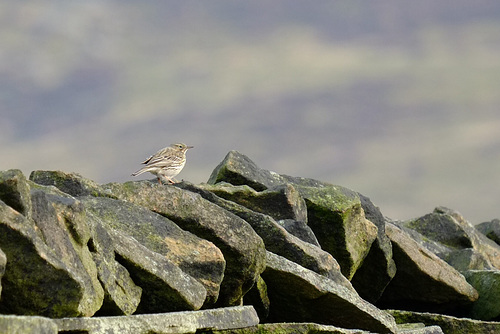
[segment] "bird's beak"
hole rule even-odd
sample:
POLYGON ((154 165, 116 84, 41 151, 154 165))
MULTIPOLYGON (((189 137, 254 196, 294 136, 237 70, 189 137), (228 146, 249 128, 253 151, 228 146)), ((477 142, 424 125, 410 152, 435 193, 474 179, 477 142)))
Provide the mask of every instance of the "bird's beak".
POLYGON ((187 150, 188 149, 194 148, 194 146, 187 146, 187 150))

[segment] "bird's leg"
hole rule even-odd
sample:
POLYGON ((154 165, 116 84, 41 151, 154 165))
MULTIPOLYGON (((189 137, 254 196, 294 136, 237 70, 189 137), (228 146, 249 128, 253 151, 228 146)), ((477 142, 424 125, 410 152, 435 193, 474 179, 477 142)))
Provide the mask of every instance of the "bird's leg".
POLYGON ((175 184, 175 183, 171 178, 167 178, 167 180, 168 180, 170 184, 175 184))
POLYGON ((162 184, 160 177, 158 177, 158 182, 161 186, 162 184))

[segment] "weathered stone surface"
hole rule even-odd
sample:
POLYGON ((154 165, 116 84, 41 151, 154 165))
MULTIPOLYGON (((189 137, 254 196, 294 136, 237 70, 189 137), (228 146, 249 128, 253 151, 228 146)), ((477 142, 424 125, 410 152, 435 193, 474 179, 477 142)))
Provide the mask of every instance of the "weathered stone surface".
POLYGON ((206 297, 206 290, 202 284, 184 272, 163 256, 150 250, 132 238, 118 231, 110 231, 110 235, 113 241, 118 260, 128 271, 135 283, 142 288, 142 296, 141 301, 137 309, 137 313, 152 313, 191 310, 196 310, 200 309, 204 302, 206 297))
POLYGON ((485 222, 475 225, 475 228, 487 237, 495 242, 495 243, 500 245, 500 220, 498 219, 493 219, 493 220, 489 222, 485 222))
POLYGON ((44 241, 54 254, 59 257, 82 287, 82 308, 86 315, 92 315, 99 310, 102 305, 104 297, 104 291, 98 279, 96 264, 88 247, 88 243, 91 237, 84 208, 78 200, 52 187, 37 186, 31 188, 32 216, 38 230, 41 234, 44 241))
POLYGON ((1 293, 2 291, 1 280, 5 272, 5 270, 7 259, 5 254, 0 248, 0 301, 1 299, 1 293))
MULTIPOLYGON (((444 207, 437 207, 434 212, 418 219, 405 222, 404 226, 416 230, 427 238, 454 249, 473 248, 484 256, 495 268, 500 269, 500 246, 481 233, 458 212, 444 207)), ((442 257, 445 255, 439 255, 442 257)))
POLYGON ((260 168, 251 160, 246 156, 236 151, 230 151, 219 165, 213 171, 207 183, 214 184, 221 182, 227 182, 234 185, 247 185, 258 191, 262 191, 275 186, 279 186, 286 183, 279 174, 268 171, 260 168))
POLYGON ((488 260, 479 252, 472 248, 465 249, 460 249, 452 251, 442 257, 445 261, 461 273, 468 270, 489 270, 494 268, 488 260))
POLYGON ((130 276, 129 272, 119 263, 115 259, 115 250, 114 243, 108 231, 97 217, 88 212, 87 217, 92 236, 90 246, 93 259, 96 265, 99 281, 102 283, 105 293, 103 304, 97 315, 103 315, 107 316, 116 315, 128 315, 132 314, 136 311, 140 301, 141 301, 142 289, 136 285, 130 276))
POLYGON ((0 315, 0 333, 5 334, 58 334, 58 328, 55 322, 48 318, 36 316, 26 316, 4 315, 0 315))
POLYGON ((377 226, 377 237, 371 246, 369 253, 365 258, 362 265, 358 268, 351 281, 354 287, 361 297, 374 304, 380 297, 385 289, 396 273, 396 266, 393 259, 392 246, 390 240, 387 236, 385 230, 385 219, 378 207, 375 206, 368 197, 359 194, 362 207, 366 218, 377 226))
POLYGON ((356 329, 356 330, 345 329, 338 327, 313 323, 271 323, 269 324, 262 324, 252 327, 238 329, 213 331, 213 334, 271 334, 275 333, 277 334, 282 333, 305 334, 318 334, 322 333, 329 334, 370 334, 370 332, 356 329))
POLYGON ((418 323, 416 324, 408 324, 398 325, 398 334, 445 334, 439 326, 425 326, 424 324, 418 323))
POLYGON ((367 255, 373 243, 377 236, 377 227, 365 218, 361 205, 359 197, 355 192, 343 187, 330 185, 331 186, 315 187, 298 186, 299 191, 304 198, 308 208, 308 225, 311 227, 323 249, 330 253, 339 263, 343 274, 349 279, 351 279, 367 255))
POLYGON ((412 239, 404 231, 389 222, 386 226, 386 231, 393 244, 393 254, 397 269, 396 274, 385 290, 379 302, 382 307, 403 308, 414 310, 438 310, 442 312, 453 312, 459 308, 478 299, 477 291, 468 284, 464 277, 452 267, 412 239))
POLYGON ((327 277, 348 288, 353 289, 351 285, 340 272, 340 267, 334 258, 328 253, 319 248, 301 240, 290 234, 282 227, 270 216, 255 212, 243 206, 231 201, 225 200, 206 190, 188 183, 183 183, 176 186, 198 193, 204 198, 233 213, 240 217, 250 224, 257 234, 262 237, 267 250, 282 256, 307 268, 327 277))
POLYGON ((489 334, 500 333, 500 322, 489 322, 464 318, 459 318, 440 314, 395 310, 388 310, 395 318, 397 323, 423 323, 428 326, 438 326, 442 329, 443 333, 450 334, 489 334))
POLYGON ((262 276, 267 285, 270 304, 269 322, 284 322, 288 321, 299 322, 314 322, 348 328, 358 328, 375 332, 386 333, 396 333, 396 325, 391 316, 360 298, 357 293, 333 282, 328 279, 275 254, 267 252, 267 266, 262 276))
POLYGON ((496 320, 500 319, 500 270, 471 270, 463 273, 468 282, 479 292, 479 299, 473 303, 470 316, 475 319, 484 320, 496 320))
POLYGON ((61 171, 48 171, 38 170, 31 173, 29 179, 38 184, 48 186, 54 186, 65 193, 75 197, 91 195, 96 196, 105 196, 97 183, 76 173, 68 173, 61 171))
POLYGON ((92 197, 88 196, 80 198, 87 211, 91 213, 105 225, 107 230, 113 229, 118 230, 132 237, 150 250, 160 254, 191 276, 195 278, 204 285, 207 292, 206 306, 214 304, 218 298, 221 283, 224 275, 225 261, 221 251, 212 243, 182 229, 169 219, 149 210, 134 204, 109 198, 92 197))
POLYGON ((202 330, 211 331, 238 328, 244 328, 258 325, 259 319, 254 309, 250 306, 241 306, 198 311, 184 312, 176 312, 161 314, 133 315, 129 316, 115 317, 73 318, 54 319, 57 324, 60 332, 84 332, 90 334, 147 334, 154 333, 158 334, 171 333, 190 333, 201 332, 202 330))
POLYGON ((262 213, 271 216, 276 220, 287 219, 291 219, 304 222, 307 222, 307 209, 304 200, 295 188, 290 184, 284 184, 259 192, 246 185, 237 186, 224 182, 213 185, 207 184, 200 185, 201 188, 212 192, 218 196, 242 205, 254 211, 262 213))
POLYGON ((31 203, 30 188, 24 175, 20 170, 12 169, 14 170, 0 171, 0 199, 15 210, 22 214, 27 218, 31 218, 31 203))
POLYGON ((308 224, 314 232, 322 248, 334 256, 340 265, 342 272, 348 279, 352 277, 367 255, 373 242, 377 235, 377 227, 365 218, 358 194, 344 187, 324 183, 316 180, 297 177, 292 177, 261 169, 257 166, 246 156, 236 151, 231 151, 212 173, 208 183, 213 184, 220 182, 226 182, 236 185, 247 185, 259 191, 289 184, 293 185, 304 199, 307 207, 308 224))
POLYGON ((34 224, 19 213, 0 201, 0 247, 4 252, 7 258, 7 265, 2 281, 2 294, 0 302, 0 312, 33 315, 42 315, 50 317, 79 316, 91 316, 98 308, 93 290, 88 291, 85 283, 81 281, 81 273, 75 273, 74 267, 68 266, 61 258, 62 254, 57 254, 45 244, 41 237, 35 230, 34 224))
POLYGON ((321 247, 313 231, 307 224, 302 221, 298 221, 290 219, 283 220, 278 220, 277 223, 282 226, 291 234, 295 236, 304 241, 321 248, 321 247))
POLYGON ((235 305, 240 303, 243 296, 253 285, 265 266, 265 250, 264 243, 247 222, 235 215, 204 199, 198 194, 171 186, 164 186, 146 181, 128 182, 122 184, 113 183, 102 186, 110 193, 117 198, 137 204, 154 211, 172 220, 183 229, 195 234, 201 238, 211 241, 221 250, 226 261, 226 267, 217 305, 222 306, 235 305))

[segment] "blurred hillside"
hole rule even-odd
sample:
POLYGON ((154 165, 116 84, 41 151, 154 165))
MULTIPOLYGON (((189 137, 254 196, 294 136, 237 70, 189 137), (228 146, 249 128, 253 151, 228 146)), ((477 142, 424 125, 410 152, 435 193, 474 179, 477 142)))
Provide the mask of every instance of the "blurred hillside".
POLYGON ((144 158, 172 142, 181 141, 196 147, 188 153, 188 163, 179 177, 196 183, 204 182, 229 150, 236 149, 252 158, 260 167, 295 176, 310 177, 352 188, 371 198, 387 215, 400 220, 421 215, 442 204, 457 210, 474 223, 500 217, 498 206, 500 195, 500 2, 492 0, 422 1, 314 1, 314 5, 300 0, 235 2, 231 1, 48 1, 26 2, 4 0, 0 7, 0 169, 20 168, 27 174, 34 169, 58 169, 78 172, 99 182, 126 181, 144 158))

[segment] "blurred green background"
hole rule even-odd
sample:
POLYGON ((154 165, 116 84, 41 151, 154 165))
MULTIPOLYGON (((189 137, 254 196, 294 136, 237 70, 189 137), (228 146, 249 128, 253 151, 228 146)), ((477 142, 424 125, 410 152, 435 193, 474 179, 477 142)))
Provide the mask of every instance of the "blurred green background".
POLYGON ((424 215, 440 204, 459 211, 474 224, 500 217, 500 2, 495 0, 417 1, 382 0, 376 1, 265 1, 147 1, 99 0, 29 1, 3 0, 0 6, 0 170, 18 168, 27 174, 36 169, 75 171, 100 183, 127 181, 143 159, 171 142, 181 141, 196 147, 188 152, 188 163, 178 178, 203 183, 229 150, 235 149, 248 156, 263 168, 294 176, 310 177, 347 187, 367 195, 388 216, 398 220, 424 215))

